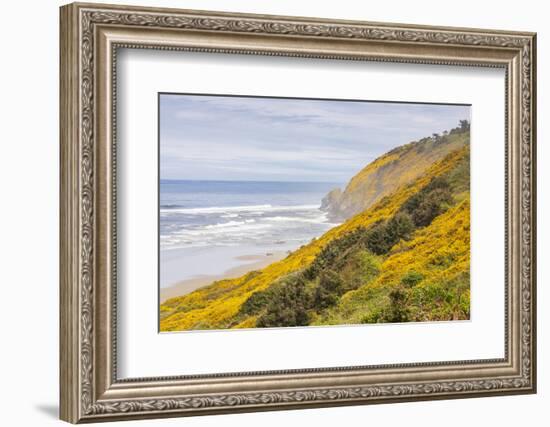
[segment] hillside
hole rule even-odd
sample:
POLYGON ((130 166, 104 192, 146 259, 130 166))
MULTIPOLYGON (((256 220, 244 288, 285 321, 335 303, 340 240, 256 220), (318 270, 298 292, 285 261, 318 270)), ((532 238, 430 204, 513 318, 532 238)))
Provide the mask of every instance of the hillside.
MULTIPOLYGON (((379 197, 367 208, 313 241, 260 271, 253 271, 239 278, 222 280, 183 296, 170 299, 161 305, 161 331, 208 329, 340 324, 347 323, 467 319, 469 313, 469 132, 456 131, 440 144, 457 148, 428 166, 419 174, 384 197, 379 197)), ((420 144, 428 148, 427 142, 418 142, 414 148, 405 146, 386 154, 411 162, 420 144)), ((359 175, 370 168, 370 164, 359 175)))
POLYGON ((321 209, 327 212, 330 218, 337 220, 344 220, 368 208, 382 198, 392 193, 398 188, 411 182, 422 174, 435 162, 441 159, 451 152, 465 146, 469 141, 469 125, 465 120, 461 126, 441 135, 437 134, 399 147, 379 157, 354 176, 343 191, 338 188, 334 189, 323 199, 321 209))
POLYGON ((410 241, 403 241, 394 247, 387 258, 378 265, 379 274, 364 282, 362 286, 343 295, 336 305, 309 323, 320 325, 415 321, 460 320, 469 319, 470 289, 470 276, 469 272, 470 260, 470 228, 469 224, 470 200, 468 195, 462 201, 434 220, 430 226, 416 233, 410 241))

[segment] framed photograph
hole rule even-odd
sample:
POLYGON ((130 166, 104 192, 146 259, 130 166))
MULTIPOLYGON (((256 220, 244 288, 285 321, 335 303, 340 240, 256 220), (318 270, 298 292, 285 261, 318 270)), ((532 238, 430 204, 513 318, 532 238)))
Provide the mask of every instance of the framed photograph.
POLYGON ((61 347, 60 352, 61 418, 72 423, 221 413, 529 393, 536 392, 536 327, 535 34, 531 33, 87 4, 73 4, 61 7, 61 347))

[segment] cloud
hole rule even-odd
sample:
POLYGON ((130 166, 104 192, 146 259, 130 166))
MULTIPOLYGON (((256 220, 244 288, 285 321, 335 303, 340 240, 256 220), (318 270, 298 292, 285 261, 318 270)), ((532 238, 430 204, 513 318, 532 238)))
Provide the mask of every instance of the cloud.
POLYGON ((454 127, 460 119, 469 118, 469 107, 465 106, 317 100, 181 95, 161 95, 160 108, 161 178, 166 179, 291 180, 335 181, 345 182, 368 162, 395 147, 419 138, 454 127))

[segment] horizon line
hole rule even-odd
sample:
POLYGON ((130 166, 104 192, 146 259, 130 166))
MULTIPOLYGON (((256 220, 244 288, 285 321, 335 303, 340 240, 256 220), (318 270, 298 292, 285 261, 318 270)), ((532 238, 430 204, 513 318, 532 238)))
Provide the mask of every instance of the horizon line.
POLYGON ((161 178, 158 180, 162 183, 164 181, 175 181, 198 182, 243 182, 266 183, 320 183, 333 184, 340 183, 337 181, 313 181, 291 180, 244 180, 222 179, 196 179, 174 178, 161 178))

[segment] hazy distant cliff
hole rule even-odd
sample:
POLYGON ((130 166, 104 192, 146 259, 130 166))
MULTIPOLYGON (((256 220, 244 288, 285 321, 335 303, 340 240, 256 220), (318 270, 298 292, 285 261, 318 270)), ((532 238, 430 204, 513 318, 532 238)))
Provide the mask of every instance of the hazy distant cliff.
POLYGON ((329 214, 331 218, 342 221, 368 208, 403 185, 410 183, 420 176, 435 162, 443 158, 449 153, 462 147, 469 142, 469 126, 468 122, 462 122, 461 126, 441 135, 437 134, 396 148, 383 155, 368 165, 353 177, 346 187, 344 191, 338 188, 331 191, 322 200, 321 209, 329 214))

